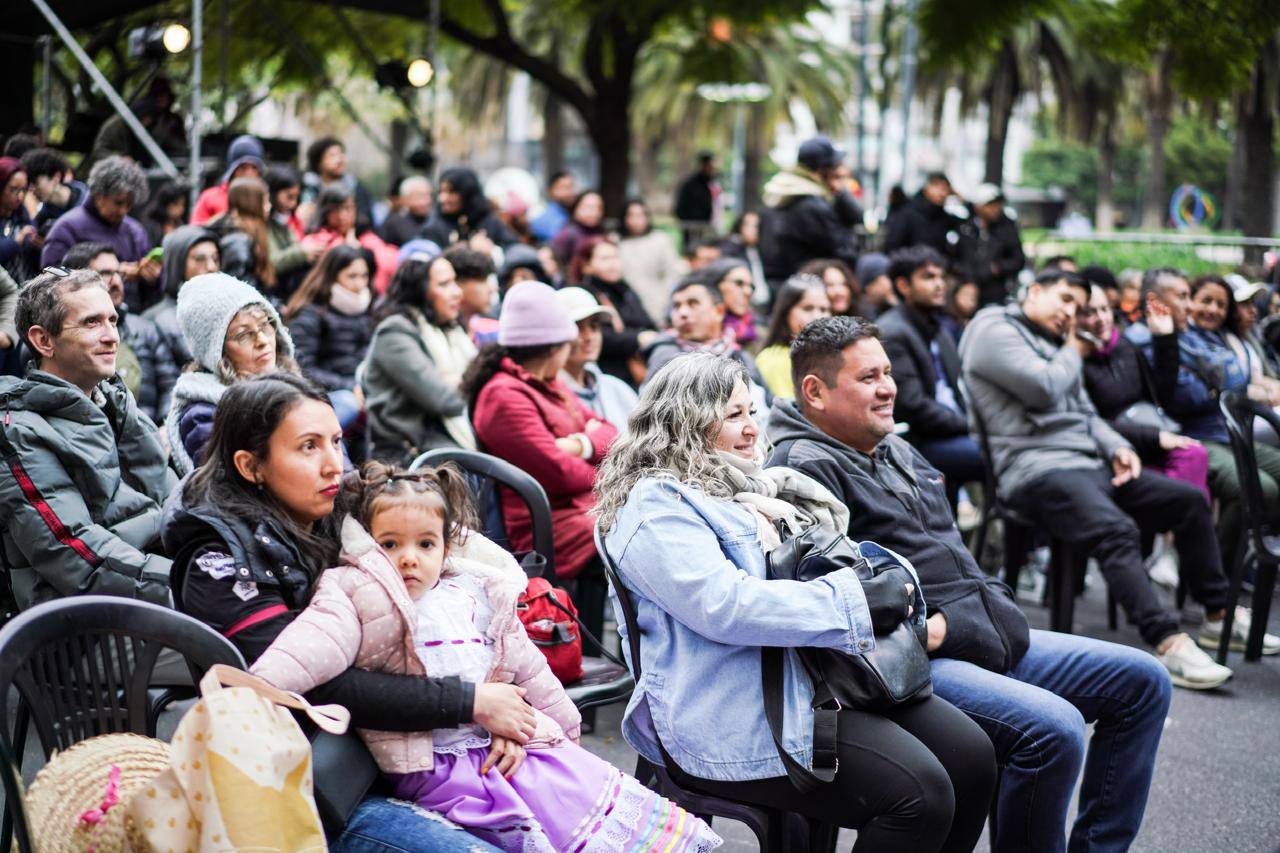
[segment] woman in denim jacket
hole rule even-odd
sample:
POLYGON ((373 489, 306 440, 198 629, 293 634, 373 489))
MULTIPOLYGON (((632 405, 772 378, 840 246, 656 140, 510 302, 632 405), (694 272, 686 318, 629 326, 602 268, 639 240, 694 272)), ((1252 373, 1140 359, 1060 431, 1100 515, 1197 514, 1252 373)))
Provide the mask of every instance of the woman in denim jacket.
MULTIPOLYGON (((766 579, 766 551, 778 541, 773 525, 780 521, 792 529, 822 522, 844 528, 848 511, 817 483, 789 469, 762 469, 744 367, 729 359, 699 352, 675 358, 645 386, 626 437, 617 442, 601 468, 596 487, 603 540, 635 602, 641 635, 642 677, 625 714, 623 736, 647 760, 662 765, 662 748, 677 766, 667 768, 681 784, 719 796, 781 808, 858 830, 857 851, 968 851, 981 833, 995 779, 994 753, 986 734, 955 708, 936 697, 881 715, 847 708, 838 712, 838 767, 835 780, 803 795, 791 785, 764 716, 760 647, 820 647, 857 654, 874 648, 875 637, 907 618, 924 618, 909 607, 915 579, 895 555, 868 542, 858 546, 868 560, 895 560, 900 566, 863 585, 849 568, 806 583, 766 579)), ((813 689, 795 653, 787 652, 782 743, 788 754, 803 767, 812 765, 813 689)))

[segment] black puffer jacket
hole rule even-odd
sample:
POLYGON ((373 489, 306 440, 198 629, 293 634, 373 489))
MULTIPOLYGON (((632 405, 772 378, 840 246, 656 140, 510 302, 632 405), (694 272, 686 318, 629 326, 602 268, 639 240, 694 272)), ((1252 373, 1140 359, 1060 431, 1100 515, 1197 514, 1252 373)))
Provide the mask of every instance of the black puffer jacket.
POLYGON ((1004 214, 988 227, 976 214, 958 226, 959 241, 956 247, 957 255, 956 271, 963 279, 978 284, 980 306, 991 304, 1003 304, 1012 293, 1017 275, 1026 264, 1019 231, 1016 223, 1004 214))
POLYGON ((207 228, 196 226, 182 226, 167 235, 163 241, 162 278, 164 294, 162 301, 148 308, 141 316, 155 323, 179 371, 191 362, 193 357, 183 335, 176 316, 176 300, 179 290, 184 283, 187 257, 193 247, 200 242, 218 243, 218 236, 207 228))
POLYGON ((1160 399, 1171 399, 1176 390, 1178 379, 1179 357, 1177 335, 1170 334, 1152 338, 1160 373, 1152 366, 1139 348, 1122 335, 1108 351, 1099 351, 1084 360, 1084 380, 1086 389, 1099 414, 1130 442, 1144 461, 1159 464, 1165 455, 1159 445, 1159 428, 1141 425, 1119 419, 1121 415, 1134 404, 1141 402, 1159 406, 1160 399))
POLYGON ((765 198, 769 206, 763 213, 761 223, 760 252, 766 278, 774 290, 808 261, 827 258, 839 259, 853 266, 856 261, 856 249, 849 220, 852 215, 846 199, 837 199, 839 206, 827 197, 825 189, 812 174, 798 169, 774 175, 764 189, 765 198))
POLYGON ((161 424, 168 413, 172 391, 180 371, 179 367, 156 323, 141 316, 131 316, 121 305, 119 328, 121 336, 138 360, 141 371, 141 382, 137 400, 138 408, 146 414, 157 424, 161 424))
MULTIPOLYGON (((317 573, 308 568, 290 532, 268 511, 252 522, 204 504, 190 504, 184 499, 185 479, 165 503, 161 534, 166 549, 174 555, 173 582, 179 607, 229 638, 251 664, 310 601, 317 573)), ((454 678, 419 678, 352 669, 309 693, 311 701, 342 704, 352 712, 354 726, 395 731, 408 731, 457 726, 470 720, 474 697, 474 686, 454 678)))
POLYGON ((369 313, 352 316, 318 305, 305 305, 287 324, 295 346, 295 358, 305 375, 328 390, 349 389, 354 388, 356 369, 366 354, 372 335, 369 313))
POLYGON ((891 252, 899 248, 921 245, 929 245, 949 259, 956 254, 956 242, 959 238, 958 229, 962 221, 948 212, 945 208, 929 201, 921 191, 890 216, 885 224, 885 252, 891 252))
POLYGON ((941 474, 902 438, 887 435, 871 455, 861 453, 822 433, 806 419, 791 399, 779 399, 772 406, 767 433, 776 445, 768 464, 794 468, 822 483, 850 508, 849 536, 855 540, 871 540, 906 557, 916 569, 930 610, 943 613, 948 624, 945 639, 933 656, 967 661, 1001 674, 1016 665, 1029 647, 1029 627, 1009 588, 980 569, 962 540, 951 513, 941 474))

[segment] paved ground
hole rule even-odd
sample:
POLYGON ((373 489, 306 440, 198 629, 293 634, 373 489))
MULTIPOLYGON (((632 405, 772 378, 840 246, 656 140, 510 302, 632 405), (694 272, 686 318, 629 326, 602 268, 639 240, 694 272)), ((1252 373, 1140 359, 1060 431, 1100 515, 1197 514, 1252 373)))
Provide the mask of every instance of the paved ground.
MULTIPOLYGON (((1175 689, 1142 831, 1132 850, 1139 853, 1269 853, 1280 850, 1280 657, 1265 658, 1261 663, 1247 664, 1235 653, 1228 662, 1237 674, 1224 688, 1209 693, 1175 689)), ((1076 633, 1140 646, 1136 630, 1123 625, 1114 633, 1107 628, 1104 592, 1099 578, 1076 604, 1076 633)), ((584 745, 623 769, 634 769, 635 754, 620 737, 621 705, 600 710, 596 734, 584 736, 584 745)), ((754 837, 743 825, 717 820, 716 827, 726 839, 725 853, 757 850, 754 837)), ((1024 606, 1034 627, 1047 628, 1048 614, 1043 607, 1024 606)), ((1194 636, 1201 612, 1189 604, 1185 614, 1186 627, 1194 636)), ((1271 631, 1280 634, 1280 599, 1272 606, 1271 631)), ((844 831, 838 850, 847 851, 852 845, 855 833, 844 831)), ((988 849, 985 834, 978 850, 988 849)))

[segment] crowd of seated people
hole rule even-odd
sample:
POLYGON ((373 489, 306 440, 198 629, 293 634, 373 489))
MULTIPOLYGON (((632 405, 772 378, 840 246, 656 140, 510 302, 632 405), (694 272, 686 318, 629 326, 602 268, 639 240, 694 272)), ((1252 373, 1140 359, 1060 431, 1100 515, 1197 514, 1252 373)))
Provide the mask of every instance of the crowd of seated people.
MULTIPOLYGON (((996 850, 1126 848, 1139 832, 1171 690, 1220 688, 1233 672, 1212 660, 1232 607, 1231 649, 1243 649, 1252 614, 1230 599, 1226 574, 1238 557, 1244 500, 1218 399, 1227 390, 1280 406, 1274 289, 1242 279, 1149 269, 1131 294, 1111 271, 1060 257, 1030 275, 998 187, 978 187, 963 218, 941 173, 890 215, 879 252, 860 244, 839 150, 819 136, 767 188, 768 208, 746 212, 722 240, 709 223, 681 257, 642 199, 607 217, 603 194, 559 173, 548 182, 546 208, 513 229, 466 165, 399 184, 400 207, 385 215, 349 168, 343 143, 328 136, 309 147, 305 173, 267 160, 259 140, 242 135, 188 217, 183 193, 149 184, 128 156, 101 156, 81 183, 61 152, 40 147, 0 160, 0 382, 4 569, 19 608, 70 595, 104 592, 172 606, 171 578, 181 578, 183 607, 232 641, 264 675, 351 709, 356 724, 436 761, 436 771, 379 761, 388 781, 329 833, 337 851, 374 836, 406 850, 505 847, 497 819, 455 808, 432 786, 469 775, 489 757, 519 779, 499 795, 558 846, 575 837, 537 780, 575 788, 583 816, 596 815, 605 779, 629 792, 632 781, 577 755, 577 718, 535 658, 517 657, 515 680, 540 684, 535 699, 464 654, 375 666, 358 653, 337 669, 288 670, 280 657, 327 623, 308 603, 354 601, 351 549, 378 549, 422 616, 404 635, 433 641, 458 600, 478 608, 446 629, 481 634, 515 605, 476 579, 509 567, 493 543, 461 535, 458 518, 475 525, 463 479, 408 467, 433 448, 475 449, 507 461, 539 482, 551 507, 555 571, 592 635, 604 634, 609 591, 596 526, 638 608, 645 670, 623 720, 627 742, 691 790, 785 808, 858 830, 858 850, 972 850, 995 797, 996 850), (814 797, 792 787, 779 748, 803 764, 813 749, 804 688, 793 678, 785 701, 797 718, 776 745, 759 707, 760 643, 865 652, 884 629, 917 617, 931 663, 934 697, 903 711, 840 710, 837 778, 814 797), (955 523, 961 487, 983 481, 985 464, 1038 532, 1086 548, 1146 649, 1031 628, 1011 589, 978 566, 955 523), (800 591, 768 579, 765 560, 781 531, 820 523, 909 563, 868 582, 839 572, 800 591), (1152 541, 1205 618, 1193 633, 1153 586, 1152 541), (394 793, 474 830, 463 836, 386 797, 394 793), (547 745, 535 737, 535 716, 555 722, 547 745), (989 434, 989 461, 975 438, 979 418, 989 434), (1066 819, 1082 768, 1077 819, 1066 819)), ((1280 522, 1280 439, 1259 421, 1256 449, 1267 509, 1280 522)), ((513 491, 497 490, 505 542, 518 554, 534 548, 531 512, 513 491)), ((709 849, 719 839, 691 816, 674 849, 709 849)), ((627 810, 667 808, 634 792, 627 810)), ((1280 639, 1266 634, 1263 653, 1280 654, 1280 639)))

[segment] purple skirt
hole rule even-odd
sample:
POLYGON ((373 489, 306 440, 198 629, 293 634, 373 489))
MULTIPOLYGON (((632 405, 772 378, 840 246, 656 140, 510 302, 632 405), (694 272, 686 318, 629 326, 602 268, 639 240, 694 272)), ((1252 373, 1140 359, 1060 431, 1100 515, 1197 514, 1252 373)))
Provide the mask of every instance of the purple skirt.
POLYGON ((701 820, 577 745, 567 742, 553 748, 529 750, 523 764, 509 781, 494 769, 482 777, 479 770, 488 754, 487 747, 468 750, 465 754, 435 753, 433 770, 409 774, 389 774, 397 796, 440 814, 498 848, 513 853, 616 853, 654 850, 663 853, 702 853, 722 845, 722 840, 701 820))

